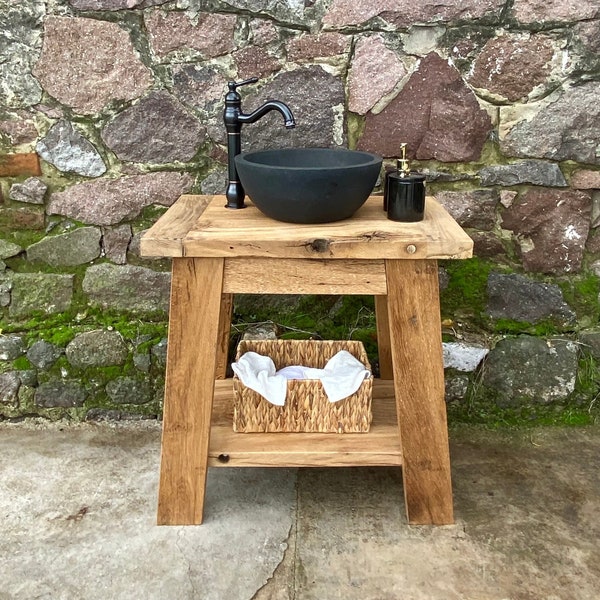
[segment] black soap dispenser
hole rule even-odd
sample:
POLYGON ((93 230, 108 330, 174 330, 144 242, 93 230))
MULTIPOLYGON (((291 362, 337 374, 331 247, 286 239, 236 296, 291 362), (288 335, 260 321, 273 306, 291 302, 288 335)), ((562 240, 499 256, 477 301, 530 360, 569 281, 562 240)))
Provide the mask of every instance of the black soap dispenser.
POLYGON ((404 222, 417 222, 423 220, 425 203, 425 176, 417 173, 411 173, 409 162, 406 156, 406 143, 402 143, 401 148, 401 157, 397 162, 397 171, 386 174, 384 193, 384 207, 390 220, 404 222))

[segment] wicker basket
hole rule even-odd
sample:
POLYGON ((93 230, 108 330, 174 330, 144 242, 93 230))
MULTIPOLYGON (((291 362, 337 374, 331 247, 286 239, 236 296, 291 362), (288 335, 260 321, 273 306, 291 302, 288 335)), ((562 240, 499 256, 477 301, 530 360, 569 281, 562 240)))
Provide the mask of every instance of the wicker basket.
MULTIPOLYGON (((264 399, 261 395, 245 386, 235 375, 233 379, 234 397, 234 408, 233 429, 237 432, 320 432, 325 433, 368 432, 371 424, 372 377, 365 378, 356 393, 335 403, 329 401, 319 380, 288 380, 285 406, 276 406, 264 399)), ((329 359, 342 349, 348 351, 370 370, 370 365, 362 343, 357 341, 275 340, 241 340, 238 346, 236 360, 249 350, 272 359, 277 369, 292 365, 300 365, 315 368, 323 368, 329 359)))

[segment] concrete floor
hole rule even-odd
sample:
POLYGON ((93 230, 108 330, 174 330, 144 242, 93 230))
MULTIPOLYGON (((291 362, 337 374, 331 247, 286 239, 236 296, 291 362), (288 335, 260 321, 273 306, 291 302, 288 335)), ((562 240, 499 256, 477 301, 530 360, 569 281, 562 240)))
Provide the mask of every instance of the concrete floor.
POLYGON ((600 428, 502 431, 462 428, 450 431, 457 524, 443 527, 409 527, 405 521, 400 470, 387 468, 300 469, 212 469, 209 475, 205 524, 199 527, 155 527, 160 432, 158 423, 53 425, 34 423, 0 425, 0 599, 105 600, 248 600, 333 600, 445 600, 462 599, 485 600, 594 600, 600 597, 600 428))

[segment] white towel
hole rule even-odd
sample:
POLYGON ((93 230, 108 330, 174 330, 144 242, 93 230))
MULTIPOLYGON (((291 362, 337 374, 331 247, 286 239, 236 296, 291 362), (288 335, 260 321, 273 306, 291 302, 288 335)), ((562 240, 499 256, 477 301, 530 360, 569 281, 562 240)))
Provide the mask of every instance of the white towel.
POLYGON ((287 380, 284 376, 276 375, 276 369, 272 359, 254 352, 245 352, 237 362, 232 363, 232 369, 244 385, 260 394, 271 403, 280 406, 284 406, 287 389, 287 380))
POLYGON ((323 370, 299 365, 287 366, 276 372, 275 366, 271 358, 252 352, 248 352, 241 356, 239 360, 231 365, 235 373, 246 386, 260 394, 268 401, 279 406, 284 406, 286 396, 288 379, 319 379, 330 402, 336 402, 356 393, 363 380, 371 375, 364 365, 348 352, 342 349, 327 362, 323 370))

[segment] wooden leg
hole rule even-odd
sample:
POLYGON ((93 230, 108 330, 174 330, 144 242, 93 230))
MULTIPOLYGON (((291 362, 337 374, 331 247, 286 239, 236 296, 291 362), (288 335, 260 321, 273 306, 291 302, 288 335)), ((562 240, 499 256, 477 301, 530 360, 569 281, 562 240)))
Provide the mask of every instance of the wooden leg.
POLYGON ((225 379, 227 368, 229 344, 229 340, 231 325, 231 320, 233 308, 233 294, 222 294, 220 318, 219 323, 219 343, 217 349, 216 379, 225 379))
POLYGON ((386 265, 388 307, 395 393, 403 457, 403 479, 407 514, 410 524, 453 524, 453 511, 446 410, 444 395, 444 379, 437 264, 436 260, 387 260, 386 265))
POLYGON ((219 334, 223 272, 223 259, 175 258, 173 262, 164 411, 157 523, 171 525, 200 524, 202 521, 212 406, 219 334))
POLYGON ((391 348, 389 322, 387 303, 387 296, 375 295, 375 305, 377 332, 378 352, 379 359, 380 379, 393 380, 393 374, 391 348))

